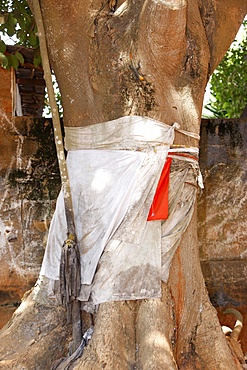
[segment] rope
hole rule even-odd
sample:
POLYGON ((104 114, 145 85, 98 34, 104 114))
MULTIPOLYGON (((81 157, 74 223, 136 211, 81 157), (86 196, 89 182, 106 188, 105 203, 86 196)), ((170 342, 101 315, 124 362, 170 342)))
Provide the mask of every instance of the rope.
POLYGON ((89 340, 91 340, 93 332, 94 332, 94 328, 92 325, 84 334, 80 345, 77 349, 72 355, 65 358, 59 360, 59 362, 54 364, 52 368, 52 370, 65 370, 69 369, 70 365, 74 362, 79 358, 81 357, 84 351, 84 349, 88 344, 89 340))

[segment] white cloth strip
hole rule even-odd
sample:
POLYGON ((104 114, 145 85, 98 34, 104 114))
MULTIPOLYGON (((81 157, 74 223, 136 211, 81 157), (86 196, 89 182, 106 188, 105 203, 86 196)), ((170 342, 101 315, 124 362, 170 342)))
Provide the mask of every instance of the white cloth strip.
POLYGON ((170 145, 174 139, 174 127, 165 124, 155 120, 148 118, 136 116, 126 116, 115 120, 84 127, 65 127, 65 146, 66 150, 96 149, 125 150, 136 150, 149 148, 151 146, 165 143, 165 144, 170 145))
POLYGON ((178 123, 175 123, 171 126, 159 121, 147 117, 131 116, 126 116, 113 120, 84 127, 65 127, 65 146, 66 150, 99 149, 124 150, 135 150, 146 149, 156 145, 169 145, 174 138, 174 130, 177 130, 188 136, 199 138, 197 134, 185 131, 181 131, 178 123))
POLYGON ((191 148, 183 147, 178 147, 180 148, 175 148, 169 149, 169 154, 172 153, 176 153, 183 152, 187 153, 194 154, 198 155, 199 154, 199 150, 198 148, 190 147, 191 148))

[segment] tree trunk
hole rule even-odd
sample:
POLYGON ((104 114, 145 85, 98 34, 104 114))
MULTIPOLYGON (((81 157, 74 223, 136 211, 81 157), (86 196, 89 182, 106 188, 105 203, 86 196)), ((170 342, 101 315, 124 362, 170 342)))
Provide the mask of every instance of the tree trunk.
MULTIPOLYGON (((147 116, 169 124, 178 121, 182 129, 199 133, 202 106, 205 87, 210 75, 221 59, 234 38, 247 10, 247 4, 240 0, 174 0, 118 1, 115 10, 112 1, 68 1, 41 0, 51 61, 61 90, 64 110, 64 125, 69 126, 84 126, 111 120, 127 115, 147 116)), ((162 298, 108 303, 101 304, 95 319, 95 332, 81 359, 74 364, 74 369, 186 369, 231 370, 241 368, 236 359, 232 356, 220 327, 216 313, 209 301, 201 272, 197 244, 196 211, 173 259, 168 283, 162 285, 162 298)), ((13 339, 7 343, 12 350, 3 356, 6 362, 0 363, 0 368, 44 369, 62 354, 53 350, 66 345, 68 329, 63 323, 64 314, 59 313, 61 336, 57 343, 57 332, 51 332, 47 338, 53 338, 53 346, 44 346, 43 359, 33 360, 40 349, 39 343, 46 333, 41 330, 38 342, 28 347, 29 333, 23 333, 22 350, 13 335, 13 331, 19 332, 19 328, 13 324, 19 319, 16 314, 12 324, 4 329, 0 338, 1 347, 8 336, 13 339), (48 362, 44 363, 44 358, 49 358, 48 362)), ((46 312, 56 313, 57 307, 38 307, 44 313, 43 317, 23 318, 28 325, 38 321, 56 323, 46 312)), ((175 144, 198 146, 197 140, 176 133, 175 144)), ((32 296, 26 302, 32 303, 32 296)))

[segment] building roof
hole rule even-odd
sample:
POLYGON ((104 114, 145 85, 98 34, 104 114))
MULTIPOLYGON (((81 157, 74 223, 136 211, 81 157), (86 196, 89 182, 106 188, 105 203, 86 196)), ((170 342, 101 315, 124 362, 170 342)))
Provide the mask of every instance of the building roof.
POLYGON ((42 117, 42 114, 44 106, 45 86, 44 74, 43 70, 41 66, 34 66, 34 62, 35 50, 30 48, 26 48, 21 46, 16 46, 8 45, 6 51, 8 53, 13 53, 19 51, 23 55, 25 62, 19 65, 18 69, 15 72, 16 78, 16 82, 18 85, 21 99, 22 110, 23 116, 27 116, 42 117))

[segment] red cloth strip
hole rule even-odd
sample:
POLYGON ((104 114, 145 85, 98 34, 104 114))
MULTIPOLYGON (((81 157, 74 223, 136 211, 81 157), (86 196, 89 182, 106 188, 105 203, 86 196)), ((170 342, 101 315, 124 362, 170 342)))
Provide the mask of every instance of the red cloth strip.
POLYGON ((157 186, 152 205, 151 205, 149 213, 147 220, 149 221, 156 220, 164 220, 168 218, 168 201, 169 181, 170 169, 172 160, 171 158, 167 158, 164 166, 157 186))

